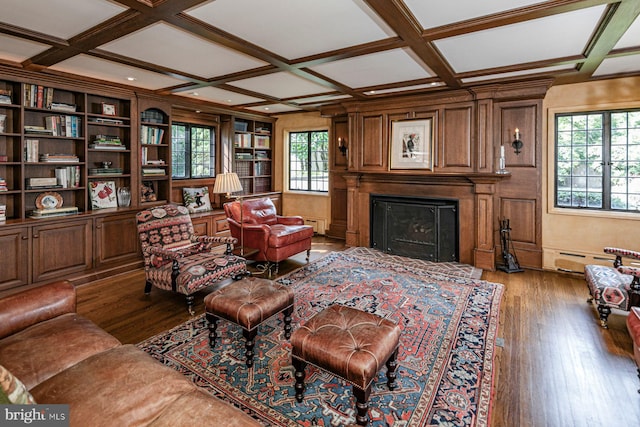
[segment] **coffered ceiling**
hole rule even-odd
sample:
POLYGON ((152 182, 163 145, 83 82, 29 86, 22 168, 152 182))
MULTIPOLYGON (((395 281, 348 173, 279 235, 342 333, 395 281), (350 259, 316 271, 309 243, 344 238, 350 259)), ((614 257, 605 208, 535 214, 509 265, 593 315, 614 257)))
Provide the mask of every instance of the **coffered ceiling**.
POLYGON ((53 74, 73 75, 75 79, 104 80, 121 85, 215 103, 229 108, 264 113, 317 110, 323 106, 346 100, 362 100, 408 93, 431 92, 509 80, 519 80, 545 76, 555 78, 554 85, 640 74, 640 0, 604 1, 551 0, 542 2, 534 0, 71 0, 0 0, 0 63, 53 74))

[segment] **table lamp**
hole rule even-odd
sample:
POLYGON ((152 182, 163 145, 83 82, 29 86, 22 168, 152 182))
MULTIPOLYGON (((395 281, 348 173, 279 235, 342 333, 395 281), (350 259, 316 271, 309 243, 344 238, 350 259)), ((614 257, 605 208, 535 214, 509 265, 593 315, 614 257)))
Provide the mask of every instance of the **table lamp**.
MULTIPOLYGON (((216 193, 226 193, 227 198, 231 198, 231 193, 244 191, 237 174, 233 172, 228 173, 223 173, 216 176, 213 192, 216 193)), ((240 204, 240 224, 241 230, 240 255, 244 257, 243 220, 242 196, 236 196, 236 200, 239 200, 240 204)))

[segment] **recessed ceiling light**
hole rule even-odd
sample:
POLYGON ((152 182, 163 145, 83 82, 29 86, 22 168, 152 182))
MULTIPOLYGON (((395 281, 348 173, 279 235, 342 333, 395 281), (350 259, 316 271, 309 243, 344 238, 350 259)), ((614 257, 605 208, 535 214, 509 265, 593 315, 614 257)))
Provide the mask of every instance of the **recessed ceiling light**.
POLYGON ((372 95, 376 93, 376 91, 374 90, 372 90, 367 93, 371 95, 372 95))
POLYGON ((269 107, 264 107, 264 110, 267 111, 269 110, 269 107))
POLYGON ((201 110, 195 110, 196 113, 201 113, 201 110))
POLYGON ((232 99, 227 99, 228 104, 229 103, 232 103, 233 102, 232 99))
POLYGON ((199 93, 194 91, 195 92, 191 92, 191 95, 195 96, 199 96, 199 93))
POLYGON ((134 77, 130 77, 132 76, 125 78, 129 81, 134 81, 138 80, 134 77))

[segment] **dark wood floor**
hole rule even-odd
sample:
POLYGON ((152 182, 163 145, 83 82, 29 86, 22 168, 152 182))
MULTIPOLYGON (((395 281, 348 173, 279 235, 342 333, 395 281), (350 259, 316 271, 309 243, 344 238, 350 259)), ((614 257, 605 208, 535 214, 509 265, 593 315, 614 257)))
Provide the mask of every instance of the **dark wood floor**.
MULTIPOLYGON (((586 303, 587 289, 583 279, 565 274, 527 270, 522 273, 484 272, 482 279, 505 284, 498 335, 503 343, 496 351, 495 368, 495 395, 491 418, 491 427, 560 427, 575 426, 604 427, 640 426, 640 383, 632 357, 632 344, 625 325, 625 314, 614 312, 610 317, 610 330, 600 328, 594 307, 586 303)), ((78 291, 78 311, 92 320, 125 343, 136 343, 177 325, 189 318, 183 297, 155 289, 149 297, 143 294, 144 275, 141 270, 79 286, 78 291)), ((345 249, 341 241, 319 237, 314 239, 311 259, 316 259, 331 251, 345 249)), ((279 276, 304 265, 304 254, 282 263, 279 276)), ((196 296, 196 312, 203 312, 203 294, 196 296)))

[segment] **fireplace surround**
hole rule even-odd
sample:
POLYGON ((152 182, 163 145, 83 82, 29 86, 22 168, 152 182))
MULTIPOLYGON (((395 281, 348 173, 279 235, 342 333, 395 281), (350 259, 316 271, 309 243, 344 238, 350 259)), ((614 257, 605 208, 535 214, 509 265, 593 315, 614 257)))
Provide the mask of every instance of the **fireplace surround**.
POLYGON ((395 195, 384 195, 372 194, 370 198, 370 246, 387 253, 438 262, 459 261, 458 248, 458 200, 438 199, 426 197, 407 197, 395 195))

